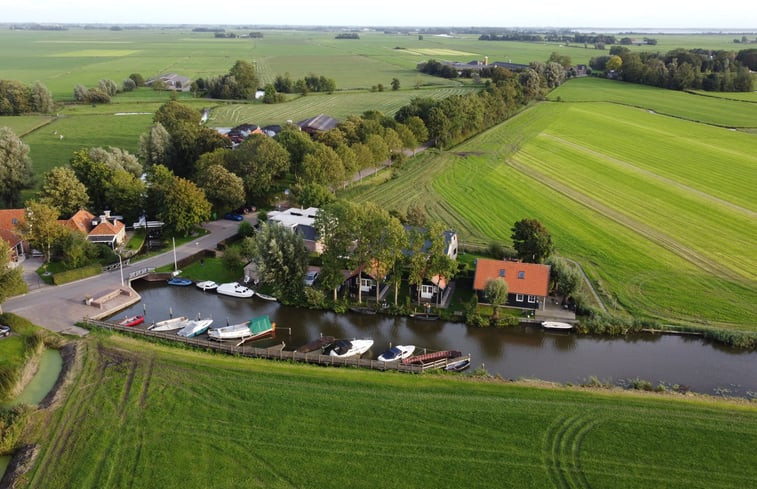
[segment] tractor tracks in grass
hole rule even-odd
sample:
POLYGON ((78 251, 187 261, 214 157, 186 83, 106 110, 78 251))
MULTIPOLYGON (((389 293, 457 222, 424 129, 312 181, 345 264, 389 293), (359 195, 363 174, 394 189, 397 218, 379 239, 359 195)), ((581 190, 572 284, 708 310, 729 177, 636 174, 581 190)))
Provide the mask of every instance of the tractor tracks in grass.
POLYGON ((559 489, 582 489, 591 487, 584 474, 581 462, 581 446, 586 435, 598 422, 597 417, 586 414, 568 417, 564 416, 558 418, 548 429, 544 438, 542 448, 544 463, 554 486, 559 489))
POLYGON ((507 159, 507 164, 517 171, 540 182, 544 185, 564 196, 638 234, 714 276, 730 281, 743 282, 744 277, 719 263, 699 253, 695 250, 679 242, 670 236, 643 223, 563 183, 513 158, 507 159))

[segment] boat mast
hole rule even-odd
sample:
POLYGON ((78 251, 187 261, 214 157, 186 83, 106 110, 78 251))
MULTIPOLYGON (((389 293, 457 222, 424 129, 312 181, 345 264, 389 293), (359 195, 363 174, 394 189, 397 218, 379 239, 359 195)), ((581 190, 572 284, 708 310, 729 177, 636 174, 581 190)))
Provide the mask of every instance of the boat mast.
POLYGON ((175 237, 172 237, 173 249, 173 255, 175 268, 174 271, 178 271, 176 255, 175 241, 175 237))

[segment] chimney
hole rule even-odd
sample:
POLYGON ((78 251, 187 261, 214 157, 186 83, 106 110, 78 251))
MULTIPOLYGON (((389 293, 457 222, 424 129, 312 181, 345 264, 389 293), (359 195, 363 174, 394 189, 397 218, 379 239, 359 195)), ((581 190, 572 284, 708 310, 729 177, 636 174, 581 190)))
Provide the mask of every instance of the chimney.
POLYGON ((488 56, 485 56, 484 59, 484 66, 488 66, 489 62, 488 60, 488 56))

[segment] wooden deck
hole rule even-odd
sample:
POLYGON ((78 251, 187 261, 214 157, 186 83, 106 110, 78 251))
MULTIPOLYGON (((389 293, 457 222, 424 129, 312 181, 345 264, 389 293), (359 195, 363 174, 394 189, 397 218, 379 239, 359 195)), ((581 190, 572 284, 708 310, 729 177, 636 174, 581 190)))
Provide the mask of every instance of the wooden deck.
POLYGON ((83 322, 88 327, 98 327, 111 330, 119 331, 137 336, 170 340, 190 345, 203 349, 210 349, 228 354, 253 358, 261 358, 283 360, 328 366, 348 366, 382 371, 391 370, 408 373, 421 373, 426 370, 444 368, 448 363, 470 357, 469 355, 450 359, 443 359, 421 365, 420 364, 406 365, 399 361, 391 362, 384 362, 373 359, 363 359, 358 357, 340 358, 328 355, 323 355, 319 352, 304 353, 284 350, 284 344, 268 348, 259 348, 251 346, 237 346, 232 342, 221 342, 195 338, 186 338, 177 336, 175 332, 157 332, 135 327, 126 327, 115 323, 84 318, 83 322))

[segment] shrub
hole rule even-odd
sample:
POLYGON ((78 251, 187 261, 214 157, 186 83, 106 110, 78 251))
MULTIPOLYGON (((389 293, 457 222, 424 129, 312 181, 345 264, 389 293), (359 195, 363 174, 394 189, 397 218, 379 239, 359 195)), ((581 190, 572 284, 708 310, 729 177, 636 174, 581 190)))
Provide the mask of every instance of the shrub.
POLYGON ((60 285, 99 274, 102 270, 101 265, 91 265, 54 274, 52 276, 53 284, 60 285))

